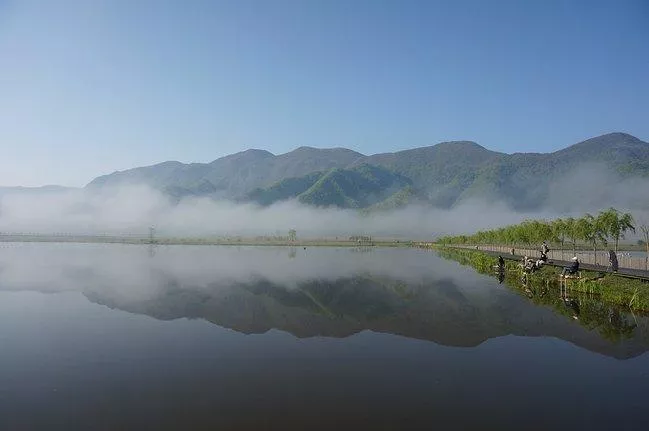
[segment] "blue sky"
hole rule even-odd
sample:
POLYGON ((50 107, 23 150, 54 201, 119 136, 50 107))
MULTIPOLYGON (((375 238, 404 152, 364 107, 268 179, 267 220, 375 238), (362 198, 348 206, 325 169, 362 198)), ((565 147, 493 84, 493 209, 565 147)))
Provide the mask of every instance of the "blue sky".
POLYGON ((649 3, 645 0, 599 1, 472 1, 286 0, 268 1, 63 0, 0 0, 0 185, 61 184, 79 186, 104 173, 171 160, 206 162, 246 148, 263 148, 277 154, 305 145, 320 147, 348 147, 367 154, 431 145, 446 140, 473 140, 490 149, 507 152, 552 151, 600 134, 620 130, 649 141, 649 3))

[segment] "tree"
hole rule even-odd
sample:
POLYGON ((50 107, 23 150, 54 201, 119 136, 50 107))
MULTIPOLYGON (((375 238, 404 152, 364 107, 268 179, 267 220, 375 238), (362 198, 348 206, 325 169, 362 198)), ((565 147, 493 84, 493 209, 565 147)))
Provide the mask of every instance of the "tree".
POLYGON ((289 241, 293 242, 297 240, 296 230, 292 229, 288 231, 288 237, 289 241))
POLYGON ((579 240, 579 235, 575 219, 571 217, 564 220, 565 228, 565 235, 571 240, 572 246, 573 254, 576 254, 576 242, 578 238, 579 240))
POLYGON ((565 242, 566 236, 567 227, 565 222, 562 218, 558 218, 552 222, 552 229, 553 237, 557 239, 560 244, 562 255, 565 242))
POLYGON ((605 233, 598 218, 596 218, 590 214, 586 214, 583 218, 576 220, 575 225, 576 233, 581 240, 592 245, 594 254, 595 264, 597 264, 597 246, 598 242, 606 243, 605 233))
POLYGON ((647 254, 646 261, 649 266, 649 220, 645 219, 641 219, 643 220, 639 221, 638 226, 641 232, 646 250, 647 254))
POLYGON ((622 214, 617 210, 613 208, 609 208, 609 209, 600 213, 598 217, 602 227, 605 231, 607 236, 615 241, 615 252, 618 251, 619 240, 624 238, 626 232, 631 231, 635 234, 634 219, 630 213, 624 213, 622 214))

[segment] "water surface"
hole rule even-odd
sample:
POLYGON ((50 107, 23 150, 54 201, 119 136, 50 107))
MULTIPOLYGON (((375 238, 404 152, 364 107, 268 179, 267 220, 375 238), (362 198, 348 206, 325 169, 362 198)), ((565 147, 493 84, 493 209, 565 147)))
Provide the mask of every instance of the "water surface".
POLYGON ((534 293, 557 299, 541 301, 433 253, 414 249, 377 249, 371 251, 329 248, 146 247, 121 245, 2 244, 0 254, 0 429, 430 429, 434 428, 517 429, 646 429, 646 392, 649 387, 649 333, 646 319, 581 296, 565 301, 552 291, 534 293))

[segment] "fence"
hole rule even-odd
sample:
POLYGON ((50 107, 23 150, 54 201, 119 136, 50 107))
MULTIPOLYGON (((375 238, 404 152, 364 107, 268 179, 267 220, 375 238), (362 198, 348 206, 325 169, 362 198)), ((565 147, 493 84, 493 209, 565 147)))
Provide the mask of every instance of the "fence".
MULTIPOLYGON (((595 254, 593 251, 581 250, 577 250, 575 254, 571 249, 557 250, 552 249, 548 254, 548 258, 552 260, 569 260, 576 254, 580 261, 586 264, 599 265, 606 267, 609 263, 607 251, 599 251, 595 254)), ((473 249, 477 247, 480 250, 492 251, 504 254, 512 254, 512 249, 514 249, 514 254, 521 256, 540 257, 540 249, 523 248, 499 245, 454 245, 454 247, 473 249)), ((641 270, 649 270, 649 256, 642 257, 632 256, 625 252, 617 252, 619 268, 623 268, 641 270)))

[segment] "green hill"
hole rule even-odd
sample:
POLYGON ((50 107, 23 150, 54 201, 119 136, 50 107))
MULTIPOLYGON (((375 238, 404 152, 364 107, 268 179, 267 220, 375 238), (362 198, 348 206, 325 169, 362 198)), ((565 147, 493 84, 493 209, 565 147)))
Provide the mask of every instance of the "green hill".
POLYGON ((247 194, 244 200, 248 201, 252 201, 265 206, 270 205, 276 202, 293 198, 296 198, 314 185, 325 173, 320 172, 315 172, 301 177, 284 179, 267 188, 257 188, 247 194))
MULTIPOLYGON (((617 175, 608 182, 630 177, 649 178, 649 144, 625 133, 613 133, 586 140, 554 153, 521 153, 507 154, 491 151, 471 141, 445 142, 432 146, 368 156, 344 148, 320 149, 303 147, 279 156, 263 150, 250 150, 224 157, 207 164, 171 162, 119 172, 97 178, 88 185, 88 189, 127 184, 147 184, 178 200, 186 196, 200 196, 241 201, 252 201, 265 205, 288 199, 298 199, 305 204, 349 208, 363 208, 376 205, 394 195, 383 207, 400 206, 410 191, 395 195, 407 186, 417 190, 418 200, 437 207, 450 208, 472 198, 503 201, 515 209, 530 210, 541 208, 549 202, 552 192, 562 187, 561 179, 589 168, 595 176, 605 171, 617 175)), ((594 183, 583 173, 578 185, 581 193, 604 186, 594 183)))
POLYGON ((384 200, 373 205, 367 208, 370 211, 384 211, 402 208, 412 204, 426 205, 430 205, 430 202, 422 192, 409 185, 391 195, 384 200))
POLYGON ((381 167, 365 164, 349 169, 333 169, 323 176, 311 187, 298 197, 299 201, 306 204, 328 207, 333 206, 343 208, 364 208, 381 201, 395 192, 411 184, 411 180, 381 167))

